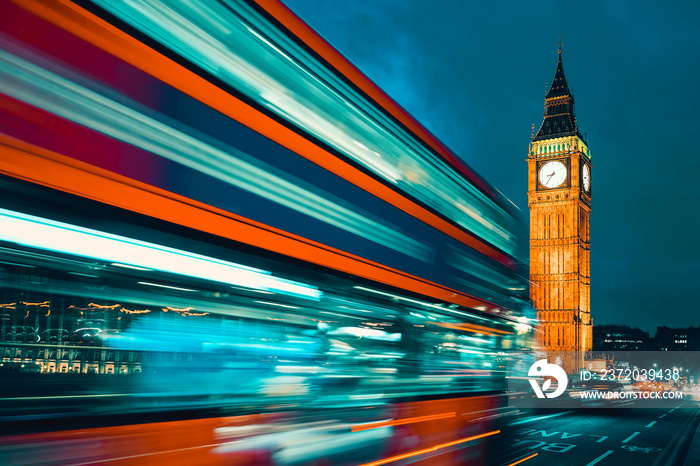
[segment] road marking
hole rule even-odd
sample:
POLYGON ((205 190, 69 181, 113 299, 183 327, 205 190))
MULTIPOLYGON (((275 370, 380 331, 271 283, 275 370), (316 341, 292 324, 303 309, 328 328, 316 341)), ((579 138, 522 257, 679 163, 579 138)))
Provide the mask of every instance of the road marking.
POLYGON ((519 425, 522 424, 532 422, 539 420, 551 418, 559 416, 573 412, 574 411, 566 411, 564 412, 557 413, 550 415, 540 416, 532 418, 526 418, 526 419, 509 424, 509 426, 519 425))
POLYGON ((640 434, 640 432, 636 432, 630 436, 626 439, 621 442, 622 443, 627 443, 632 439, 639 434, 640 434))
POLYGON ((653 421, 651 422, 646 426, 644 426, 648 428, 653 426, 657 421, 653 421))
POLYGON ((613 453, 614 451, 615 450, 610 450, 608 451, 592 461, 585 466, 592 466, 598 463, 606 457, 613 453))
POLYGON ((623 445, 622 448, 628 451, 635 452, 640 452, 644 453, 657 452, 662 450, 661 448, 653 447, 642 447, 630 445, 623 445))
POLYGON ((660 416, 659 419, 660 419, 666 416, 668 414, 664 414, 660 416))

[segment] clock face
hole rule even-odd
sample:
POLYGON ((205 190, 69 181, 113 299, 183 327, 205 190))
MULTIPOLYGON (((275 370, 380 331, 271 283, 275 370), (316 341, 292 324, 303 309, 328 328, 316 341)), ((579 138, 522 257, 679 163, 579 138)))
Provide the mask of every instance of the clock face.
POLYGON ((567 173, 566 165, 559 161, 550 161, 541 166, 539 173, 539 180, 542 185, 547 188, 555 188, 561 186, 566 181, 567 173))
POLYGON ((583 187, 586 192, 590 192, 590 171, 588 165, 584 164, 583 167, 582 173, 583 183, 583 187))

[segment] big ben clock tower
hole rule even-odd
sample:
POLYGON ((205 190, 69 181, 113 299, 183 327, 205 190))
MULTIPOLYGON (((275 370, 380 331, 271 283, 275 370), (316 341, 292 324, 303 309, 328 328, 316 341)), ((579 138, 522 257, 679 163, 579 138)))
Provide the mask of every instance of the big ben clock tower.
POLYGON ((530 263, 531 297, 542 331, 537 333, 539 347, 550 353, 562 352, 561 364, 569 374, 583 367, 583 352, 592 350, 592 329, 590 309, 590 226, 592 165, 587 143, 579 132, 574 112, 574 99, 568 87, 563 71, 561 43, 553 82, 546 96, 544 118, 540 129, 532 139, 528 159, 528 203, 530 210, 530 263))

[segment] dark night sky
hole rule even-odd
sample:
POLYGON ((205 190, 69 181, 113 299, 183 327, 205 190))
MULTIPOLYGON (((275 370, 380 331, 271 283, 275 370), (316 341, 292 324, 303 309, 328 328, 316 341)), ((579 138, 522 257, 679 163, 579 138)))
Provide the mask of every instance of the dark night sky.
POLYGON ((595 324, 622 323, 655 332, 656 326, 700 326, 700 250, 699 241, 700 159, 696 138, 700 129, 700 34, 696 31, 700 10, 699 2, 600 1, 578 2, 512 2, 393 0, 283 0, 292 9, 455 152, 527 213, 526 159, 532 124, 538 128, 542 121, 546 84, 552 80, 556 66, 558 36, 562 36, 564 72, 576 100, 576 116, 581 133, 587 133, 594 166, 592 179, 593 199, 591 234, 592 313, 595 324))

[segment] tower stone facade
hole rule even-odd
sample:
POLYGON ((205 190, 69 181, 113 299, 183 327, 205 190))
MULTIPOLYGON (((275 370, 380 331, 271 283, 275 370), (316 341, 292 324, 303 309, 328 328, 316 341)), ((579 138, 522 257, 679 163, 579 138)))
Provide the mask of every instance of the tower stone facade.
POLYGON ((528 203, 530 211, 530 294, 540 325, 537 334, 537 344, 548 353, 566 352, 560 363, 569 374, 583 367, 583 352, 592 350, 592 325, 590 309, 590 227, 592 163, 587 143, 579 132, 574 111, 574 98, 569 89, 564 75, 561 47, 554 79, 545 99, 544 121, 532 139, 528 159, 528 203))

